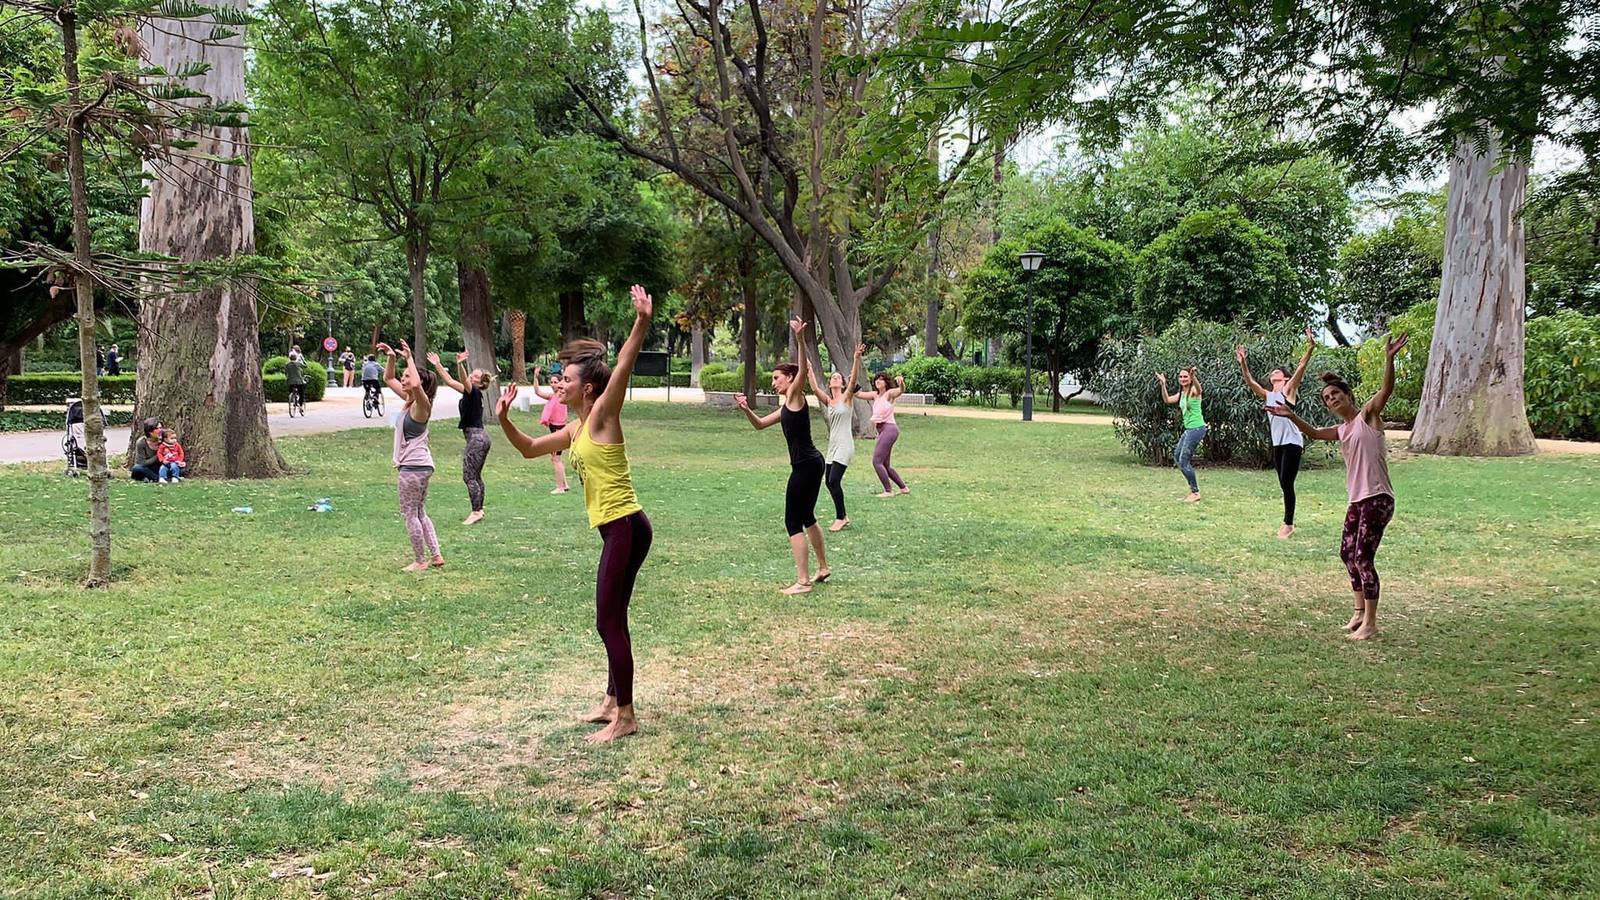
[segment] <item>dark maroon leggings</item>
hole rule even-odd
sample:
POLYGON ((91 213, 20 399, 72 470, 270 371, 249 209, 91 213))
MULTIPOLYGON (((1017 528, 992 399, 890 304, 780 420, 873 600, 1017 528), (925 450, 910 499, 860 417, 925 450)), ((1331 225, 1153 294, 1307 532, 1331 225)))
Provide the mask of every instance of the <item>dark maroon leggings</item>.
POLYGON ((1375 565, 1375 557, 1386 528, 1395 512, 1394 496, 1387 494, 1378 494, 1350 504, 1347 511, 1341 542, 1340 555, 1349 573, 1353 592, 1359 593, 1367 600, 1377 601, 1380 597, 1380 580, 1375 565))
POLYGON ((638 573, 650 550, 653 534, 651 523, 643 510, 598 526, 604 544, 597 570, 596 626, 605 648, 608 662, 607 696, 614 696, 619 707, 633 704, 634 666, 627 617, 628 609, 638 573))

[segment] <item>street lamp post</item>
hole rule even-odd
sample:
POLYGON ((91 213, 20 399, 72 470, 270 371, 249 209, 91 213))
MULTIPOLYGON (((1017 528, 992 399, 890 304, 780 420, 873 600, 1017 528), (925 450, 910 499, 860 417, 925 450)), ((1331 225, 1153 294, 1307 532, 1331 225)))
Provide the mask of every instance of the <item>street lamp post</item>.
POLYGON ((1044 254, 1032 250, 1021 254, 1019 258, 1022 266, 1024 279, 1027 286, 1025 377, 1022 398, 1022 421, 1032 421, 1033 413, 1034 394, 1032 376, 1032 330, 1034 279, 1045 258, 1044 254))
MULTIPOLYGON (((332 317, 334 298, 334 290, 331 283, 322 283, 322 294, 325 308, 326 328, 326 334, 328 338, 332 339, 332 317)), ((335 364, 334 353, 333 349, 327 349, 327 388, 331 389, 337 386, 335 375, 335 364)))

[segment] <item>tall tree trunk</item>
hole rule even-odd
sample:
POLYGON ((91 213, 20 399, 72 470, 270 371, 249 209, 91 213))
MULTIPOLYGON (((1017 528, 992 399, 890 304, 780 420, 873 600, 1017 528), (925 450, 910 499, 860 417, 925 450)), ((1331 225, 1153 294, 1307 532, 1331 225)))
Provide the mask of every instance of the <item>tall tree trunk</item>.
POLYGON ((1349 340, 1343 333, 1338 321, 1338 310, 1330 305, 1325 318, 1325 324, 1331 336, 1338 345, 1344 347, 1350 346, 1349 340))
MULTIPOLYGON (((497 382, 499 377, 495 348, 491 287, 488 272, 482 267, 458 259, 457 269, 463 338, 469 356, 468 365, 471 369, 481 368, 493 374, 497 382)), ((493 397, 496 391, 491 386, 490 392, 493 397)))
MULTIPOLYGON (((197 475, 228 478, 281 476, 287 470, 270 437, 265 408, 254 285, 230 281, 186 293, 153 293, 142 300, 135 419, 154 416, 175 429, 186 445, 189 470, 197 475)), ((255 252, 248 131, 244 128, 212 128, 185 135, 199 144, 191 149, 173 151, 170 159, 146 166, 156 171, 140 209, 139 250, 171 256, 183 262, 223 260, 255 252), (217 161, 234 157, 245 161, 236 165, 217 161)), ((141 28, 149 63, 171 72, 198 60, 211 66, 205 73, 185 81, 218 105, 245 103, 244 75, 245 55, 242 34, 220 41, 213 41, 214 20, 206 16, 190 19, 152 19, 141 28)), ((222 5, 245 12, 247 0, 222 0, 222 5)), ((135 428, 128 447, 141 437, 135 428)))
MULTIPOLYGON (((993 158, 992 180, 993 188, 993 203, 991 211, 991 246, 998 243, 1002 237, 999 215, 1003 195, 1004 173, 1008 141, 1001 140, 996 142, 993 158)), ((989 336, 986 346, 986 364, 992 366, 999 365, 1001 361, 1001 339, 997 336, 989 336)))
POLYGON ((590 336, 590 327, 587 319, 585 294, 582 288, 559 293, 562 341, 566 342, 590 336))
POLYGON ((111 580, 111 542, 107 453, 99 399, 96 363, 95 318, 92 278, 92 237, 89 224, 84 147, 85 126, 78 61, 79 54, 75 12, 71 6, 63 8, 58 17, 63 33, 63 69, 69 92, 70 112, 68 119, 68 163, 75 271, 72 277, 76 300, 82 400, 85 419, 85 446, 90 490, 90 566, 82 585, 86 587, 105 587, 111 580))
POLYGON ((527 382, 525 344, 527 315, 524 311, 514 309, 507 312, 507 320, 510 327, 511 359, 511 379, 514 384, 523 384, 527 382))
POLYGON ((928 282, 928 295, 925 313, 924 356, 931 356, 939 355, 938 329, 941 297, 938 289, 939 275, 940 228, 936 224, 928 236, 929 261, 927 270, 928 282))
POLYGON ((754 274, 755 263, 753 247, 748 239, 741 243, 741 249, 738 264, 740 284, 743 300, 743 310, 741 318, 741 354, 743 369, 743 392, 752 399, 757 392, 757 353, 759 318, 759 306, 754 274))
POLYGON ((1528 172, 1526 163, 1516 159, 1500 165, 1498 141, 1479 153, 1470 138, 1459 142, 1450 167, 1441 288, 1424 386, 1410 443, 1412 450, 1449 455, 1508 456, 1534 453, 1537 447, 1526 416, 1524 388, 1525 241, 1521 215, 1528 172))
POLYGON ((427 321, 427 301, 425 280, 429 257, 429 235, 426 228, 421 233, 408 237, 405 243, 405 248, 410 286, 413 335, 411 345, 414 360, 425 361, 428 350, 427 321))
POLYGON ((691 324, 690 341, 691 364, 690 387, 700 387, 700 373, 706 361, 706 327, 697 320, 691 324))

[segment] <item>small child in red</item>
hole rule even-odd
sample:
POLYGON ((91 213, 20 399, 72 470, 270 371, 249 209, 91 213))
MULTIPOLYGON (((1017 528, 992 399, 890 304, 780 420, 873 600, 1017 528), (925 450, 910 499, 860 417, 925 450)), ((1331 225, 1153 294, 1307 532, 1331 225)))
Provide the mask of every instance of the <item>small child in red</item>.
POLYGON ((177 441, 174 430, 164 429, 162 436, 162 442, 157 449, 157 459, 160 464, 158 472, 160 483, 176 483, 180 481, 186 465, 184 449, 177 441))

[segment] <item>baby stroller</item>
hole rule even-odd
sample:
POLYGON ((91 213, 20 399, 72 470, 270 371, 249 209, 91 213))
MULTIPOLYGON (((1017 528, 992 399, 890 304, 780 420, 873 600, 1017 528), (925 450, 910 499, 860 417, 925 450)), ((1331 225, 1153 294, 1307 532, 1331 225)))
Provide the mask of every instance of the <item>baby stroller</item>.
MULTIPOLYGON (((87 469, 86 443, 83 404, 80 398, 68 398, 65 420, 65 431, 62 442, 62 448, 66 463, 65 475, 75 477, 87 469)), ((102 424, 106 421, 102 410, 102 424)))

